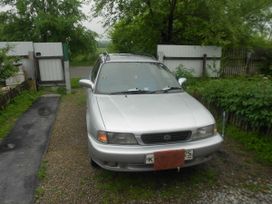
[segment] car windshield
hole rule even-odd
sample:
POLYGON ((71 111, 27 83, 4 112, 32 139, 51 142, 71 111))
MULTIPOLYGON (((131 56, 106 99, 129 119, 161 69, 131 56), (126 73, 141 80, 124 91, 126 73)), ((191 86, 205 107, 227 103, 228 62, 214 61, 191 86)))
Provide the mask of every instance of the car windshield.
POLYGON ((182 91, 181 87, 174 76, 164 65, 159 63, 145 62, 111 62, 103 65, 99 74, 97 83, 96 88, 96 93, 107 94, 133 94, 140 93, 145 94, 162 92, 160 93, 171 92, 178 92, 182 91))

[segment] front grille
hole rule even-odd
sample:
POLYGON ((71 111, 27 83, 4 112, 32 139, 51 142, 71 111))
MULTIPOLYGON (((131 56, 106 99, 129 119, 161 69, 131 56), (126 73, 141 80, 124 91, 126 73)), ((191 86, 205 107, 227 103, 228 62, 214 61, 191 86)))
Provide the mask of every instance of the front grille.
POLYGON ((190 138, 191 134, 191 131, 183 131, 179 132, 171 132, 163 133, 145 134, 141 135, 141 140, 142 138, 143 143, 147 144, 164 143, 169 143, 181 141, 184 141, 190 138))

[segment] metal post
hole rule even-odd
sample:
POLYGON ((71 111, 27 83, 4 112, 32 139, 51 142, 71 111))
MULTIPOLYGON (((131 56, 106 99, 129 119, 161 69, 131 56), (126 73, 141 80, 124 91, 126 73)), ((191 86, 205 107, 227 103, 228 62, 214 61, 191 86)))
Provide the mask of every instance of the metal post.
POLYGON ((226 136, 225 135, 225 131, 226 117, 226 113, 227 112, 223 111, 222 125, 222 137, 226 136))
POLYGON ((63 44, 63 48, 64 60, 64 65, 65 79, 66 89, 67 93, 71 93, 71 88, 70 73, 69 58, 68 50, 68 46, 67 44, 63 44))
POLYGON ((205 77, 206 75, 206 64, 207 58, 207 54, 204 54, 203 57, 203 66, 202 77, 205 77))

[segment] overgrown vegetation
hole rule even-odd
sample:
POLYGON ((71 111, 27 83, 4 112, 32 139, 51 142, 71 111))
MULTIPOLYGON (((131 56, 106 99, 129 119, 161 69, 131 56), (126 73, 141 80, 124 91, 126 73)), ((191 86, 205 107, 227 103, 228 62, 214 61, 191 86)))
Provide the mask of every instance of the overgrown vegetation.
POLYGON ((74 89, 81 88, 80 84, 79 83, 80 78, 79 77, 77 78, 72 78, 71 81, 71 88, 74 89))
POLYGON ((186 78, 187 81, 183 85, 185 88, 190 85, 194 84, 197 79, 193 76, 194 72, 194 70, 190 69, 189 69, 185 67, 181 64, 181 65, 177 67, 175 73, 173 74, 175 74, 177 79, 182 78, 186 78))
POLYGON ((8 47, 0 49, 0 85, 5 82, 6 79, 14 75, 18 70, 18 69, 14 64, 18 61, 18 57, 8 56, 8 54, 7 54, 10 49, 10 47, 6 46, 8 47))
POLYGON ((30 91, 23 91, 19 96, 15 97, 12 101, 4 110, 0 111, 0 122, 1 126, 0 127, 0 140, 4 138, 9 132, 14 125, 18 117, 28 109, 32 104, 41 94, 40 92, 30 91))
POLYGON ((234 139, 244 145, 244 147, 248 150, 253 151, 255 155, 255 159, 260 162, 265 164, 272 165, 272 138, 269 138, 259 134, 255 132, 247 132, 240 129, 234 126, 235 125, 228 124, 226 128, 226 136, 234 139))
POLYGON ((272 105, 272 82, 270 78, 264 77, 256 77, 254 78, 243 78, 223 79, 205 80, 201 80, 197 83, 193 85, 188 87, 188 91, 194 95, 198 96, 204 100, 204 102, 208 103, 228 112, 229 120, 234 124, 246 130, 252 130, 257 131, 268 134, 268 135, 272 133, 271 127, 272 121, 272 113, 271 109, 272 105))
MULTIPOLYGON (((263 163, 272 165, 272 138, 271 132, 272 114, 271 110, 272 104, 272 83, 270 78, 256 77, 254 78, 239 78, 217 79, 203 79, 205 80, 197 79, 194 83, 187 86, 187 91, 201 100, 215 114, 219 112, 220 117, 219 122, 221 119, 221 114, 223 110, 228 111, 228 119, 225 136, 230 137, 241 143, 248 150, 253 151, 257 160, 263 163)), ((219 125, 220 130, 221 125, 219 125)))

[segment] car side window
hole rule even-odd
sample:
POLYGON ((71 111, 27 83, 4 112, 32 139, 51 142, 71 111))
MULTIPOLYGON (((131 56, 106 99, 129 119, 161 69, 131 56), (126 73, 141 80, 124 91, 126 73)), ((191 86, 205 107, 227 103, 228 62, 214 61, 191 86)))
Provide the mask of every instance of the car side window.
POLYGON ((100 64, 100 60, 98 59, 95 64, 92 70, 91 75, 91 81, 94 82, 96 78, 97 74, 99 70, 100 64))

